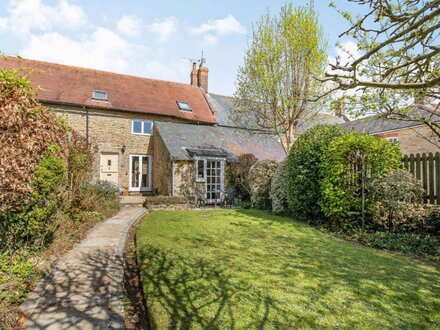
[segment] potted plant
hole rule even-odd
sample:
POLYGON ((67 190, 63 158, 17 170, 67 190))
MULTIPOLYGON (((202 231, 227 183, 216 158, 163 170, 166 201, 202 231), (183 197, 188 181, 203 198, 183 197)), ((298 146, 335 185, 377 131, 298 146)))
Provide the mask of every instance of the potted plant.
POLYGON ((129 194, 128 187, 124 186, 123 189, 122 193, 123 195, 124 196, 128 196, 129 194))

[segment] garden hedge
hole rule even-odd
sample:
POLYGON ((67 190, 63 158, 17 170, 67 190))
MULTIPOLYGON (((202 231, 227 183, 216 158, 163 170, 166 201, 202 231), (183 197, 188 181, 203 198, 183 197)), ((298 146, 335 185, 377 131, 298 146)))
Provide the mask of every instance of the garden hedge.
POLYGON ((249 179, 251 194, 251 202, 254 207, 261 209, 271 209, 270 191, 272 178, 278 166, 278 162, 274 160, 263 160, 256 163, 250 168, 249 175, 249 179))
POLYGON ((284 215, 288 213, 287 185, 286 181, 287 167, 287 161, 281 162, 276 170, 272 179, 270 195, 272 203, 272 213, 279 215, 284 215))
POLYGON ((324 216, 320 206, 321 196, 320 182, 322 178, 320 171, 321 155, 334 138, 344 135, 344 130, 338 126, 334 125, 319 125, 312 128, 300 136, 291 148, 286 167, 287 167, 286 188, 289 208, 289 212, 293 218, 312 223, 322 220, 324 216))
POLYGON ((397 145, 389 141, 369 135, 365 135, 354 133, 349 133, 334 139, 324 151, 322 156, 321 173, 322 178, 321 185, 322 198, 321 205, 325 215, 331 219, 332 223, 343 229, 352 229, 358 226, 362 209, 361 186, 361 165, 365 170, 364 174, 365 180, 365 211, 371 214, 373 206, 371 190, 367 185, 374 179, 379 178, 399 168, 402 159, 402 155, 397 145))

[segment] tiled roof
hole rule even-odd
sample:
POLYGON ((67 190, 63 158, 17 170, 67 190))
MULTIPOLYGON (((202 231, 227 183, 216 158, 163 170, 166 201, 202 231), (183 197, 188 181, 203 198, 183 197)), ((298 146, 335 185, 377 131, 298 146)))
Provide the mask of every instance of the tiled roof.
MULTIPOLYGON (((222 126, 233 127, 239 126, 230 118, 230 114, 233 110, 234 104, 234 98, 232 97, 220 95, 209 93, 209 98, 215 110, 217 115, 218 125, 222 126)), ((341 118, 334 115, 323 113, 313 113, 315 114, 309 115, 307 119, 304 118, 300 120, 296 129, 295 136, 299 136, 309 129, 319 124, 326 124, 331 125, 336 124, 340 124, 346 122, 341 118)), ((248 127, 252 126, 257 128, 257 125, 250 124, 248 127)), ((253 118, 249 118, 249 122, 251 122, 253 118)))
POLYGON ((95 70, 12 57, 0 57, 0 69, 33 69, 28 76, 33 86, 38 86, 42 88, 38 95, 40 101, 50 103, 61 103, 99 108, 169 116, 194 122, 207 123, 216 123, 216 119, 203 91, 197 87, 186 84, 144 78, 95 70), (108 102, 91 100, 93 90, 105 91, 108 95, 108 102), (177 101, 184 101, 190 104, 192 112, 178 110, 177 101))
POLYGON ((429 106, 430 110, 431 111, 427 111, 427 106, 425 106, 416 108, 412 113, 408 115, 409 119, 413 119, 415 120, 406 121, 394 119, 384 119, 377 116, 372 116, 356 120, 341 124, 341 127, 348 131, 354 131, 359 133, 374 134, 384 132, 391 131, 422 125, 422 123, 417 119, 424 118, 430 118, 434 121, 440 121, 440 114, 438 114, 433 111, 433 107, 429 106))
POLYGON ((237 156, 241 154, 250 153, 254 154, 260 160, 272 159, 280 161, 285 158, 285 154, 281 145, 273 136, 267 135, 251 135, 243 130, 225 127, 164 122, 156 122, 156 128, 171 156, 175 160, 192 160, 191 156, 188 150, 199 149, 208 149, 221 150, 225 152, 229 160, 233 160, 237 156))
POLYGON ((318 125, 331 125, 342 124, 346 121, 340 117, 334 115, 323 113, 316 113, 312 115, 307 119, 300 119, 296 128, 295 132, 295 136, 298 137, 304 133, 308 130, 318 125))

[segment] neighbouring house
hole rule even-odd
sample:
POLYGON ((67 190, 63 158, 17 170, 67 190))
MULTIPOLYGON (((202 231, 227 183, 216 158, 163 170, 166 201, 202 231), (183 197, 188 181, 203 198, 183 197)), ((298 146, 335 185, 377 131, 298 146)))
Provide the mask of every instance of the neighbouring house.
POLYGON ((435 105, 420 102, 410 115, 408 116, 410 120, 384 119, 377 116, 372 116, 340 124, 346 131, 354 131, 360 133, 370 134, 378 137, 387 139, 398 144, 401 150, 404 154, 433 153, 440 151, 440 138, 425 124, 420 122, 420 118, 426 118, 434 122, 440 123, 440 113, 437 112, 435 105))
POLYGON ((212 201, 215 192, 225 190, 225 170, 227 164, 243 153, 252 153, 259 159, 274 159, 280 161, 285 157, 282 147, 273 136, 266 134, 257 136, 247 133, 245 128, 224 127, 218 119, 217 112, 228 111, 220 107, 219 103, 229 98, 220 95, 208 94, 208 70, 202 61, 198 68, 194 63, 190 76, 189 84, 150 79, 8 56, 0 58, 0 69, 24 69, 33 86, 39 88, 37 99, 66 120, 70 127, 86 136, 99 147, 94 167, 93 179, 111 181, 133 193, 158 193, 166 195, 192 195, 197 184, 206 191, 208 201, 212 201))

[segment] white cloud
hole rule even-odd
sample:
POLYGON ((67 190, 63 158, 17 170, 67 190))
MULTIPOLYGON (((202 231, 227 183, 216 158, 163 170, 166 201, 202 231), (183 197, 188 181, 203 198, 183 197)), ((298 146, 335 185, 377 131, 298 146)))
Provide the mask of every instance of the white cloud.
POLYGON ((122 33, 126 35, 135 37, 136 36, 140 36, 143 25, 143 23, 141 19, 133 15, 123 15, 119 21, 117 23, 117 29, 122 33))
POLYGON ((169 17, 162 20, 159 20, 151 24, 148 28, 151 33, 155 34, 155 35, 158 39, 158 40, 162 42, 167 40, 171 35, 177 31, 178 22, 176 18, 174 17, 169 17))
POLYGON ((189 79, 188 77, 190 68, 187 60, 183 59, 178 60, 170 58, 164 58, 162 57, 146 61, 147 62, 143 64, 144 68, 144 74, 151 78, 164 79, 172 81, 180 81, 189 83, 189 79))
POLYGON ((84 35, 79 41, 65 36, 57 32, 52 32, 39 35, 33 35, 27 45, 20 53, 23 57, 59 63, 119 72, 126 72, 130 70, 130 66, 138 54, 146 52, 146 48, 128 42, 112 31, 104 28, 98 28, 90 35, 84 35))
POLYGON ((224 18, 215 20, 209 20, 205 23, 204 23, 197 27, 191 29, 191 32, 195 34, 206 34, 208 33, 220 35, 233 34, 246 34, 246 28, 233 16, 230 14, 224 18))
POLYGON ((213 45, 217 44, 218 40, 219 39, 215 36, 211 34, 205 34, 203 38, 205 42, 211 45, 213 45))
POLYGON ((7 9, 9 15, 6 17, 0 17, 0 30, 7 30, 19 35, 26 36, 32 31, 49 31, 55 27, 66 29, 78 29, 84 27, 87 23, 87 19, 85 14, 81 7, 69 3, 69 0, 61 0, 54 6, 50 6, 43 4, 41 0, 10 0, 7 9))

